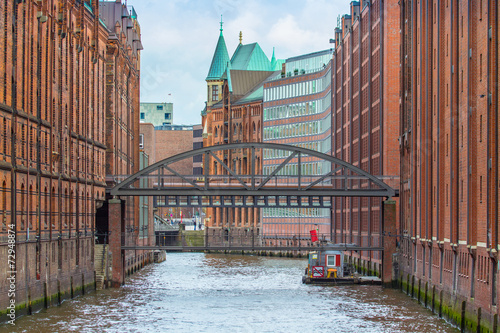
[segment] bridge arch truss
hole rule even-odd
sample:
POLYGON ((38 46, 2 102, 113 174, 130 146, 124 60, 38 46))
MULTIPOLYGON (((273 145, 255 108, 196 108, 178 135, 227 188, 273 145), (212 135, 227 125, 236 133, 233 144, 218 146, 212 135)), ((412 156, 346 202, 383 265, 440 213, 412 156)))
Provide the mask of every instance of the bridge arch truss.
POLYGON ((109 191, 112 196, 155 196, 155 206, 176 206, 277 207, 329 207, 331 197, 382 197, 391 198, 398 195, 398 191, 383 181, 382 177, 376 177, 351 164, 332 156, 308 149, 289 145, 270 143, 234 143, 207 147, 181 153, 153 164, 128 177, 116 177, 117 185, 109 191), (194 175, 192 167, 185 167, 193 164, 193 158, 203 162, 203 174, 194 175), (238 167, 231 158, 237 154, 249 162, 249 168, 238 167), (311 161, 322 164, 321 174, 314 174, 306 167, 311 161))

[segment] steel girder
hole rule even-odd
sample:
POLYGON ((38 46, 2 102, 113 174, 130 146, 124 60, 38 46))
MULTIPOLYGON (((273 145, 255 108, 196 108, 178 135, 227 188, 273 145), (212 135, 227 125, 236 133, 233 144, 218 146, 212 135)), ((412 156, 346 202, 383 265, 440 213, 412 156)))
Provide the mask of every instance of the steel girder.
POLYGON ((289 145, 270 143, 234 143, 207 147, 181 153, 158 162, 139 171, 124 180, 111 189, 110 194, 114 196, 264 196, 288 196, 307 197, 311 196, 328 197, 385 197, 389 198, 399 195, 397 191, 378 178, 349 163, 329 155, 304 148, 289 145), (257 149, 265 149, 282 151, 286 152, 270 175, 256 174, 256 153, 257 149), (238 174, 233 168, 217 156, 227 151, 235 150, 249 149, 251 165, 249 174, 238 174), (203 156, 204 170, 203 175, 197 175, 187 174, 175 169, 175 163, 187 159, 191 159, 198 154, 203 156), (306 158, 312 157, 319 161, 323 161, 331 165, 330 171, 320 175, 301 175, 301 166, 306 158), (209 174, 210 159, 217 162, 227 172, 225 175, 209 174), (287 164, 295 164, 299 174, 279 175, 280 170, 284 170, 287 164), (142 179, 147 181, 138 182, 142 179))

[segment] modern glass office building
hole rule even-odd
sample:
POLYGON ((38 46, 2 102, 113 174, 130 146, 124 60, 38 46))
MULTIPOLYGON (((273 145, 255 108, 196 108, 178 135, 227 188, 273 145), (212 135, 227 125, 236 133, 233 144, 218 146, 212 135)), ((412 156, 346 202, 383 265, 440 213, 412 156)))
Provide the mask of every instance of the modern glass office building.
MULTIPOLYGON (((331 69, 332 49, 287 59, 280 74, 271 79, 264 84, 263 142, 288 144, 317 151, 327 154, 331 154, 331 69)), ((262 214, 262 228, 263 234, 282 235, 282 241, 294 237, 306 237, 311 229, 318 229, 321 234, 330 234, 330 208, 264 208, 262 214)), ((300 171, 303 176, 324 174, 330 171, 330 165, 313 157, 302 158, 300 171)), ((263 155, 263 174, 270 175, 288 156, 281 150, 264 150, 263 155)), ((297 179, 293 176, 298 175, 298 160, 294 159, 277 174, 285 181, 289 175, 288 181, 297 179)))
POLYGON ((155 126, 171 125, 173 121, 173 103, 140 103, 140 123, 151 123, 155 126))

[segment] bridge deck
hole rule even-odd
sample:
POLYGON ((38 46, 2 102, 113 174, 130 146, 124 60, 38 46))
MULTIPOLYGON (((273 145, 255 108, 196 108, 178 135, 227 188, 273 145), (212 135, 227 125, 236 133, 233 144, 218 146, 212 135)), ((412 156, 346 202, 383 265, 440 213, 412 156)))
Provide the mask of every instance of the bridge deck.
POLYGON ((122 250, 155 250, 178 251, 222 251, 226 250, 231 251, 312 251, 325 250, 348 251, 384 251, 383 247, 342 246, 278 246, 244 246, 234 245, 206 246, 136 246, 132 245, 130 246, 121 246, 122 250))

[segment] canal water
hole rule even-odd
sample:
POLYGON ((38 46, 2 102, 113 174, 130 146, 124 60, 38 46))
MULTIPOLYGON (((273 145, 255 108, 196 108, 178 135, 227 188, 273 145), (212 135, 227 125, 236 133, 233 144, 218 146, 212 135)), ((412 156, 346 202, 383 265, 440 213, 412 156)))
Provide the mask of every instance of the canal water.
POLYGON ((301 280, 307 261, 303 259, 194 253, 168 253, 166 262, 150 265, 127 279, 123 288, 100 291, 65 302, 60 306, 51 308, 30 316, 18 318, 15 327, 0 325, 0 333, 7 332, 183 332, 368 332, 459 332, 400 291, 374 286, 322 286, 302 285, 301 280))

